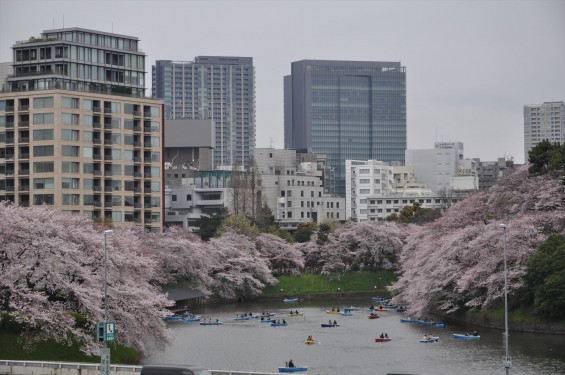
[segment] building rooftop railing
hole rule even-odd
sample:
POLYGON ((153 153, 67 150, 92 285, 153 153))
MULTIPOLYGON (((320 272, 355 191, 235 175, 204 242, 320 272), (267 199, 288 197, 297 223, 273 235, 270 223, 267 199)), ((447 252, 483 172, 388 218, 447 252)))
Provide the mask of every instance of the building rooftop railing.
MULTIPOLYGON (((11 87, 0 87, 0 93, 19 93, 23 92, 46 91, 63 91, 67 92, 70 91, 87 93, 109 95, 124 97, 144 99, 145 100, 151 100, 157 102, 162 101, 162 99, 152 98, 154 97, 143 95, 137 95, 119 92, 114 92, 103 90, 89 90, 85 89, 81 90, 77 89, 71 89, 55 88, 51 87, 47 88, 25 88, 15 89, 11 87)), ((145 88, 138 88, 138 90, 141 89, 146 90, 145 88)), ((122 86, 115 86, 118 87, 122 86)))

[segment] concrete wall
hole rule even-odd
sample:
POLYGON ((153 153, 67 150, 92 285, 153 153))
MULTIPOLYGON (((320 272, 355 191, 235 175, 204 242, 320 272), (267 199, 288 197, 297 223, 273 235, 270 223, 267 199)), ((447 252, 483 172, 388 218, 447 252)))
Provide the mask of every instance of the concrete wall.
MULTIPOLYGON (((92 363, 47 362, 39 361, 22 361, 0 360, 0 375, 101 375, 100 365, 92 363)), ((142 366, 120 365, 110 365, 110 375, 139 375, 142 366)), ((275 375, 275 373, 250 372, 223 370, 209 370, 214 375, 275 375)))

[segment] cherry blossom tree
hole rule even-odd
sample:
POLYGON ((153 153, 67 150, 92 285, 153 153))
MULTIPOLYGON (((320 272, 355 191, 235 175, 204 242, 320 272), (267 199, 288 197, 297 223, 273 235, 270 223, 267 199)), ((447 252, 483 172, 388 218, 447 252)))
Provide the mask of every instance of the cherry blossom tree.
POLYGON ((268 285, 273 285, 277 282, 270 272, 268 259, 262 257, 256 247, 256 244, 252 238, 229 230, 220 237, 212 238, 208 243, 209 254, 211 255, 210 264, 210 276, 213 280, 211 290, 219 297, 225 299, 235 299, 241 297, 247 297, 260 294, 262 289, 268 285))
MULTIPOLYGON (((39 340, 50 339, 64 343, 77 341, 82 344, 81 349, 88 354, 98 353, 99 345, 95 341, 95 325, 104 318, 104 239, 102 230, 84 217, 79 215, 71 215, 49 207, 38 207, 24 208, 1 204, 0 210, 0 306, 12 315, 14 320, 22 324, 25 330, 21 335, 30 347, 39 340), (79 325, 75 320, 76 312, 84 318, 84 323, 79 325)), ((171 339, 162 318, 169 303, 160 291, 148 282, 155 277, 153 260, 135 250, 144 247, 132 231, 116 231, 108 239, 108 304, 109 318, 117 323, 119 333, 118 338, 123 344, 133 347, 144 353, 152 346, 161 346, 171 339)))
POLYGON ((529 176, 526 168, 522 167, 512 174, 503 178, 488 191, 481 191, 451 207, 442 217, 410 235, 401 256, 402 276, 391 289, 395 296, 395 302, 410 305, 410 314, 421 315, 433 307, 449 313, 472 308, 486 308, 500 300, 504 293, 503 254, 503 238, 499 223, 507 223, 507 250, 509 290, 511 294, 519 290, 524 284, 527 262, 550 233, 563 233, 565 229, 565 211, 564 206, 565 188, 557 179, 546 176, 529 176))
POLYGON ((262 234, 257 237, 257 245, 260 252, 268 261, 271 271, 276 275, 285 274, 298 275, 304 266, 304 260, 302 254, 298 249, 279 237, 272 234, 262 234))

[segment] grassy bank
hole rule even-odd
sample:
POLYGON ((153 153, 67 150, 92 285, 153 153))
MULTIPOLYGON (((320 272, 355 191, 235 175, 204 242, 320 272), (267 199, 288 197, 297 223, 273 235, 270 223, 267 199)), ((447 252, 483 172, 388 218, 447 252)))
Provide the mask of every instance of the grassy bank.
MULTIPOLYGON (((87 356, 79 350, 79 345, 75 343, 69 346, 51 341, 46 341, 38 343, 33 350, 29 351, 25 349, 18 339, 20 335, 0 331, 0 359, 21 360, 47 361, 66 362, 85 362, 100 363, 100 357, 96 356, 87 356)), ((117 344, 109 345, 111 349, 111 362, 123 364, 138 364, 140 360, 140 356, 138 352, 133 349, 117 344)))
POLYGON ((341 274, 339 278, 325 276, 317 274, 305 273, 298 276, 278 276, 279 283, 273 286, 269 286, 263 290, 263 295, 268 296, 290 295, 313 294, 325 294, 367 292, 376 292, 383 293, 386 291, 386 287, 396 281, 396 276, 393 272, 383 271, 375 272, 348 272, 341 274))

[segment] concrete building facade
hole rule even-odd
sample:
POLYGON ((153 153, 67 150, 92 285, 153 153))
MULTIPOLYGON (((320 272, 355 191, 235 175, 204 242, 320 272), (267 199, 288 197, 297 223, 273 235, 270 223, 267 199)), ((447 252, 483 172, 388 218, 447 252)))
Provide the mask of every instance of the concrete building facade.
POLYGON ((323 184, 324 174, 316 161, 299 161, 304 159, 293 150, 284 150, 269 148, 257 148, 255 154, 256 165, 260 175, 263 200, 268 205, 281 228, 290 231, 296 230, 299 223, 320 222, 325 219, 332 219, 340 221, 345 220, 345 199, 325 193, 323 184))
POLYGON ((163 99, 165 103, 165 119, 209 119, 213 121, 215 142, 214 167, 238 165, 248 168, 251 164, 255 143, 256 132, 255 97, 255 70, 252 57, 199 56, 192 61, 157 60, 153 67, 152 92, 154 97, 163 99))
POLYGON ((558 142, 562 144, 565 143, 565 102, 561 101, 556 102, 544 102, 543 104, 527 105, 524 106, 524 144, 525 162, 529 161, 529 151, 545 138, 553 143, 558 142))
POLYGON ((436 193, 443 191, 462 190, 468 191, 478 189, 478 181, 476 169, 476 164, 473 160, 464 158, 464 147, 462 142, 435 142, 433 149, 422 149, 406 150, 406 166, 413 166, 417 182, 422 183, 429 189, 436 193))
POLYGON ((398 62, 335 61, 325 60, 303 60, 291 63, 291 75, 284 77, 284 102, 285 148, 293 149, 326 155, 328 163, 335 171, 336 191, 341 197, 346 196, 345 160, 381 160, 387 162, 397 161, 403 165, 407 141, 406 128, 406 69, 398 62))
POLYGON ((0 94, 0 199, 24 206, 48 204, 69 212, 83 214, 95 220, 111 220, 115 226, 138 224, 151 231, 161 231, 163 224, 163 179, 162 168, 163 146, 163 101, 142 97, 143 78, 136 74, 135 82, 131 82, 132 73, 143 68, 145 55, 137 49, 136 38, 75 28, 44 32, 41 38, 33 38, 28 42, 18 42, 14 47, 14 75, 10 77, 8 90, 0 94), (99 68, 103 71, 129 71, 130 82, 113 81, 116 77, 113 73, 92 76, 99 68), (90 71, 90 82, 82 73, 90 71), (135 67, 130 67, 134 55, 135 67))

